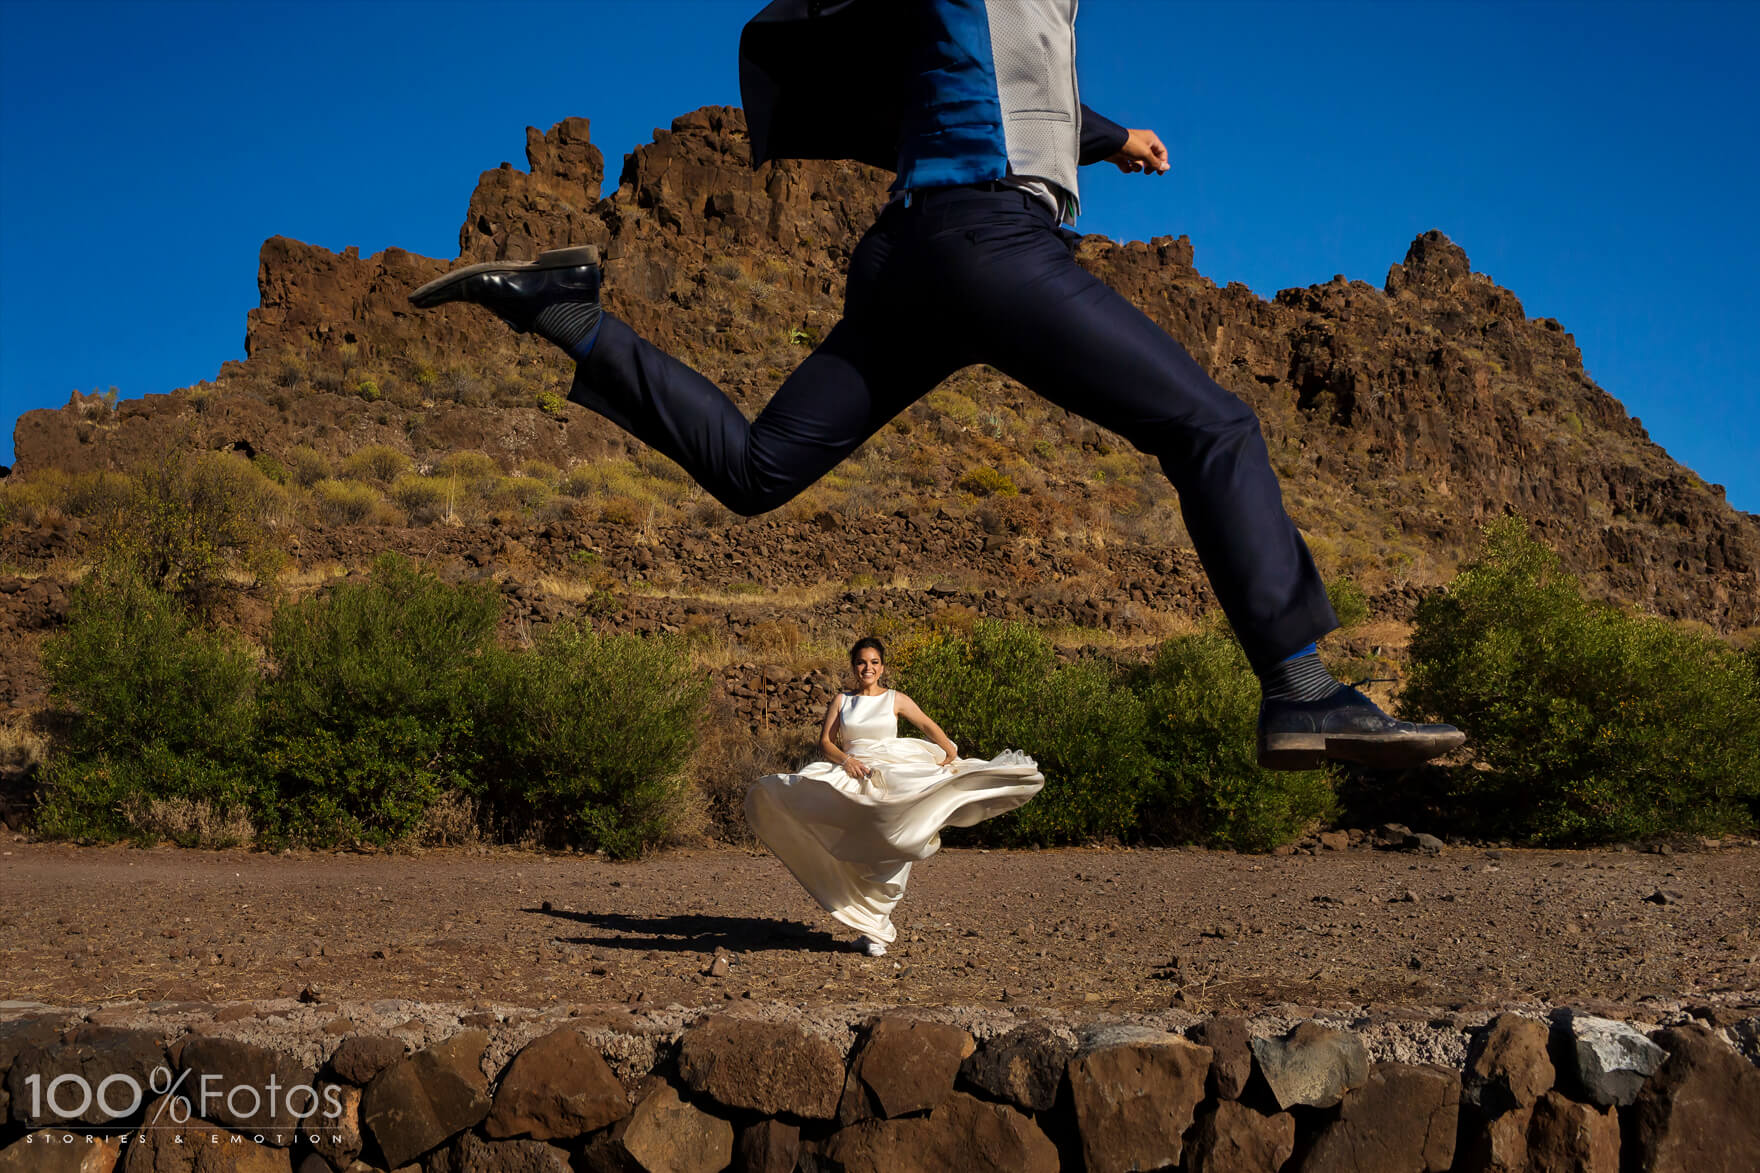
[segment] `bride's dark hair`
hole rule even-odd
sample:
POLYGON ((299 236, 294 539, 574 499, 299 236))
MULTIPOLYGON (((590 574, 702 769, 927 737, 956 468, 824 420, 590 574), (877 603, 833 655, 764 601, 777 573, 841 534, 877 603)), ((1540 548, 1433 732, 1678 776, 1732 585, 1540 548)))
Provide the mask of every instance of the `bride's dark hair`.
POLYGON ((866 637, 859 640, 851 647, 849 655, 851 664, 854 665, 861 651, 868 648, 874 649, 884 665, 886 658, 884 646, 878 638, 872 637, 866 637))

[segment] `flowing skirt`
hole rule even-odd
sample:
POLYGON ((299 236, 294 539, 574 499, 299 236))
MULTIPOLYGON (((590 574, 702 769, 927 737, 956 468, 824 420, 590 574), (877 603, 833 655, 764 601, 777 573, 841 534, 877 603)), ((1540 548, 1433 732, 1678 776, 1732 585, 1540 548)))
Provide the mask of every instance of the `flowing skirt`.
POLYGON ((890 944, 897 937, 890 913, 904 893, 912 862, 930 857, 940 846, 941 828, 971 825, 1025 804, 1045 783, 1032 757, 1009 750, 994 759, 956 759, 944 767, 937 764, 942 752, 926 740, 897 737, 852 742, 847 751, 873 771, 865 780, 852 779, 839 764, 817 761, 797 773, 765 776, 750 788, 744 804, 748 826, 784 863, 816 901, 838 921, 875 940, 890 944))

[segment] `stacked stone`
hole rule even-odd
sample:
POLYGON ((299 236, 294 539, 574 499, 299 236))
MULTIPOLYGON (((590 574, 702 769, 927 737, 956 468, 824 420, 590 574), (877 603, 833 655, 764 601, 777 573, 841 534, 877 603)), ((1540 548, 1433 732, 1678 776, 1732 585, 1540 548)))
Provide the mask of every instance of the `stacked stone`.
POLYGON ((352 1034, 316 1069, 278 1051, 216 1036, 190 1035, 169 1044, 156 1033, 35 1017, 0 1024, 0 1116, 7 1120, 0 1172, 244 1173, 663 1173, 944 1170, 1049 1173, 1056 1170, 1329 1173, 1490 1173, 1543 1170, 1715 1173, 1753 1169, 1760 1150, 1760 1070, 1704 1026, 1686 1025, 1644 1034, 1627 1024, 1562 1011, 1548 1023, 1505 1013, 1475 1033, 1464 1072, 1435 1064, 1373 1063, 1356 1035, 1308 1021, 1277 1038, 1251 1037, 1245 1020, 1219 1016, 1180 1034, 1118 1024, 1072 1029, 1035 1020, 981 1044, 958 1026, 888 1015, 862 1023, 847 1060, 832 1041, 795 1024, 712 1015, 689 1028, 651 1069, 614 1072, 599 1044, 570 1026, 529 1041, 491 1080, 489 1033, 471 1028, 410 1054, 398 1038, 352 1034), (120 1137, 96 1104, 69 1118, 42 1104, 39 1089, 67 1076, 91 1086, 152 1088, 120 1137), (177 1111, 174 1100, 208 1088, 311 1089, 297 1096, 205 1097, 198 1116, 177 1111))

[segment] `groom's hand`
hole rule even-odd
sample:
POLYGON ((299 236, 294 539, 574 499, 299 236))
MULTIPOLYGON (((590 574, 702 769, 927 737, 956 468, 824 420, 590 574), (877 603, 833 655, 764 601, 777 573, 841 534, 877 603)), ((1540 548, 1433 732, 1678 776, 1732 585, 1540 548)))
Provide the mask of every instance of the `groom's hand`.
POLYGON ((1140 172, 1153 175, 1166 172, 1170 167, 1167 150, 1157 135, 1151 129, 1128 129, 1128 139, 1122 148, 1107 159, 1126 174, 1140 172))

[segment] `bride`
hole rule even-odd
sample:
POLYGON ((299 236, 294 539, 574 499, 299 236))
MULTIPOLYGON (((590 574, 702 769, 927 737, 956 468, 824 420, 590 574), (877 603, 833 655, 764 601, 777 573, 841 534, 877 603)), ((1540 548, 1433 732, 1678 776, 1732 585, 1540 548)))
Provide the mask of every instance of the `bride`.
POLYGON ((956 745, 908 696, 880 685, 885 666, 882 641, 871 637, 858 640, 849 653, 856 686, 832 699, 818 741, 827 758, 794 773, 767 775, 749 789, 745 805, 748 826, 785 864, 813 898, 837 920, 863 934, 861 945, 870 956, 881 956, 897 936, 890 914, 904 893, 912 863, 936 853, 943 826, 969 826, 1022 805, 1040 790, 1045 782, 1033 759, 1010 749, 991 760, 958 758, 956 745), (929 741, 897 736, 900 716, 928 737, 929 741))

